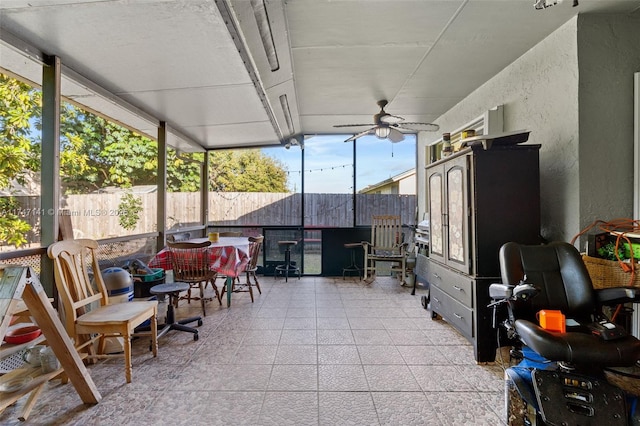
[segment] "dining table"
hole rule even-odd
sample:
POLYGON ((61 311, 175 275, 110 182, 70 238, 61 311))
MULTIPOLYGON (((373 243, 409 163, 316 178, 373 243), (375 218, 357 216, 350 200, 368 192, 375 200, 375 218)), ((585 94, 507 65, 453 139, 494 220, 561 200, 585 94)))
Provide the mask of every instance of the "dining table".
MULTIPOLYGON (((233 284, 236 277, 243 272, 250 259, 249 252, 249 241, 248 237, 219 237, 217 241, 211 241, 211 245, 206 248, 209 258, 210 268, 226 278, 225 282, 227 295, 227 307, 231 307, 231 296, 233 284)), ((151 268, 161 268, 165 270, 169 270, 173 269, 171 256, 171 252, 168 247, 163 247, 151 260, 148 265, 151 268)), ((210 240, 207 238, 193 238, 183 242, 200 243, 210 240)))

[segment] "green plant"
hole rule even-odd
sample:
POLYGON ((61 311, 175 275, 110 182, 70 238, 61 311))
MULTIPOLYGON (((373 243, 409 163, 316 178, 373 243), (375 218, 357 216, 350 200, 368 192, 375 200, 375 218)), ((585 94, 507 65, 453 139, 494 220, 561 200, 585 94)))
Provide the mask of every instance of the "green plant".
POLYGON ((26 236, 27 232, 31 231, 31 226, 21 218, 22 209, 20 205, 14 197, 0 197, 0 243, 5 243, 9 245, 14 245, 15 247, 19 247, 28 242, 26 236))
MULTIPOLYGON (((597 249, 598 255, 602 258, 608 260, 617 261, 618 259, 616 256, 616 246, 614 242, 608 242, 607 244, 597 249)), ((621 259, 624 258, 624 250, 620 248, 619 253, 621 259)))
POLYGON ((120 225, 125 229, 132 230, 136 227, 140 219, 140 214, 142 211, 142 199, 139 197, 135 197, 132 192, 128 191, 122 197, 118 207, 118 217, 120 225))

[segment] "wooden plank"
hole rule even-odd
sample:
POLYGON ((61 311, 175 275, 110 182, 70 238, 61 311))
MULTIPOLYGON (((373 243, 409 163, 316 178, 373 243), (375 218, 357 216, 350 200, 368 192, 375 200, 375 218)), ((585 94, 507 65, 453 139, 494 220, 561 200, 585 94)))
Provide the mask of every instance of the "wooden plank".
POLYGON ((33 271, 29 268, 29 281, 23 292, 23 298, 31 314, 41 329, 62 367, 84 403, 95 404, 101 400, 101 396, 82 360, 65 330, 55 310, 51 304, 41 284, 33 271))
MULTIPOLYGON (((0 412, 20 399, 25 395, 31 393, 29 400, 38 396, 33 394, 35 390, 63 372, 63 370, 59 369, 53 372, 43 374, 40 368, 30 368, 21 368, 15 369, 8 373, 0 377, 0 383, 5 383, 13 379, 24 378, 31 378, 32 380, 28 382, 18 389, 12 392, 6 392, 0 393, 0 412)), ((22 413, 21 417, 30 413, 24 411, 24 407, 22 413)))
POLYGON ((74 238, 72 222, 71 217, 71 210, 61 210, 61 215, 59 215, 59 240, 66 240, 74 238))
POLYGON ((18 419, 23 422, 27 420, 30 413, 34 406, 46 383, 47 382, 43 382, 43 383, 36 387, 30 394, 27 400, 22 409, 21 414, 18 419))

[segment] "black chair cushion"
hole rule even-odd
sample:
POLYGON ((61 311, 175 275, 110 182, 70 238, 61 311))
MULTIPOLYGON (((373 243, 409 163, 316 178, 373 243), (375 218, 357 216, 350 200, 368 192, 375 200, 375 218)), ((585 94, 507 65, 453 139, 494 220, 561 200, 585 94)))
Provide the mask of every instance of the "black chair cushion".
POLYGON ((640 340, 630 336, 608 341, 590 333, 586 330, 574 331, 564 333, 547 331, 531 321, 523 320, 516 320, 515 325, 516 330, 523 342, 533 350, 545 358, 552 361, 563 361, 578 364, 595 364, 613 367, 626 367, 633 366, 640 357, 640 340))

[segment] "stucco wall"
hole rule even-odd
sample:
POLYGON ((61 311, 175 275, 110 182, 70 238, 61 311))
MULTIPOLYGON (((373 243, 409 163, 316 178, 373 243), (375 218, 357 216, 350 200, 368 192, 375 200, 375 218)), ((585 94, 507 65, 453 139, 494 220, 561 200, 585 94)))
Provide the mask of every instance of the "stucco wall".
MULTIPOLYGON (((578 137, 578 79, 577 64, 576 19, 573 19, 530 50, 438 119, 442 132, 451 131, 474 119, 497 105, 504 104, 504 131, 525 129, 531 131, 528 143, 543 145, 540 152, 541 172, 541 205, 542 225, 541 234, 548 239, 565 239, 565 235, 577 230, 579 225, 576 212, 578 208, 578 182, 579 178, 577 141, 578 137)), ((420 139, 420 143, 438 139, 439 135, 425 135, 420 139)), ((424 183, 424 177, 418 181, 424 183)))
POLYGON ((580 190, 580 215, 584 227, 596 219, 608 220, 623 217, 632 217, 633 213, 633 73, 640 71, 640 17, 633 18, 619 15, 586 15, 579 17, 577 29, 578 38, 579 78, 580 190))
MULTIPOLYGON (((595 218, 606 219, 632 215, 633 138, 632 95, 627 101, 625 93, 632 94, 633 68, 637 70, 640 56, 640 27, 638 19, 623 16, 594 15, 586 17, 577 16, 527 52, 437 120, 442 133, 456 129, 497 105, 504 104, 504 131, 526 129, 532 131, 528 143, 541 144, 540 165, 542 236, 548 240, 569 240, 595 218), (600 164, 615 170, 610 179, 604 178, 600 164)), ((419 135, 419 164, 424 164, 425 146, 440 137, 434 134, 424 133, 419 135)), ((419 166, 420 218, 424 211, 424 168, 419 166)))

